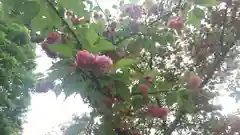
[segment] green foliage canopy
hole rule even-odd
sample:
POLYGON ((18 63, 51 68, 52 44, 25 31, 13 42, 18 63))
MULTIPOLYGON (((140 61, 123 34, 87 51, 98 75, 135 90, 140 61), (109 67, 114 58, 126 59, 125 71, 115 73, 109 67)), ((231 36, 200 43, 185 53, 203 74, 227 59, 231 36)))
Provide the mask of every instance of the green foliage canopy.
MULTIPOLYGON (((72 134, 83 132, 87 134, 110 135, 149 134, 154 130, 155 134, 171 135, 174 131, 180 134, 194 134, 229 133, 238 132, 238 130, 229 130, 229 128, 234 129, 232 125, 219 125, 219 123, 226 123, 226 117, 219 113, 221 107, 211 104, 211 100, 218 95, 216 86, 220 84, 231 85, 234 79, 227 82, 226 77, 232 76, 232 72, 238 68, 229 64, 237 61, 239 33, 239 20, 237 14, 239 7, 239 1, 230 2, 211 0, 173 0, 169 2, 163 0, 157 4, 150 0, 146 0, 145 3, 140 4, 135 0, 128 4, 123 1, 113 7, 122 14, 118 16, 112 15, 110 11, 102 9, 89 0, 74 0, 70 1, 62 0, 34 0, 30 1, 26 0, 20 2, 12 0, 3 0, 4 15, 7 21, 15 21, 22 25, 31 22, 33 33, 40 31, 40 35, 47 38, 40 44, 49 56, 56 59, 53 65, 49 70, 49 76, 45 79, 54 85, 56 80, 60 80, 61 84, 48 86, 58 94, 63 91, 67 96, 74 94, 80 94, 85 102, 89 104, 93 109, 85 128, 79 127, 85 125, 78 123, 65 132, 72 134), (82 50, 86 50, 96 56, 108 55, 113 62, 107 74, 100 74, 94 71, 98 66, 91 67, 90 71, 78 66, 78 60, 86 58, 75 56, 82 50), (166 107, 171 111, 168 115, 173 116, 175 120, 153 117, 147 110, 152 105, 161 108, 166 107), (200 85, 196 88, 192 88, 187 85, 190 77, 194 76, 202 80, 201 85, 198 81, 195 85, 200 85), (140 91, 139 84, 145 84, 144 91, 140 91), (106 103, 105 98, 111 98, 111 105, 106 103), (100 118, 99 123, 94 122, 94 118, 100 118), (215 72, 226 74, 222 76, 215 72), (152 78, 151 84, 147 78, 152 78), (25 10, 30 8, 32 12, 25 10), (81 131, 75 129, 87 129, 81 131)), ((236 96, 238 83, 232 86, 232 96, 236 96)))
POLYGON ((34 89, 35 85, 35 77, 33 71, 35 68, 35 48, 30 42, 30 32, 25 26, 14 23, 9 23, 4 20, 4 18, 1 18, 0 29, 0 66, 0 91, 1 89, 0 98, 1 109, 0 114, 0 134, 9 135, 17 135, 21 133, 22 129, 23 116, 27 110, 27 108, 30 103, 30 97, 29 92, 34 89))

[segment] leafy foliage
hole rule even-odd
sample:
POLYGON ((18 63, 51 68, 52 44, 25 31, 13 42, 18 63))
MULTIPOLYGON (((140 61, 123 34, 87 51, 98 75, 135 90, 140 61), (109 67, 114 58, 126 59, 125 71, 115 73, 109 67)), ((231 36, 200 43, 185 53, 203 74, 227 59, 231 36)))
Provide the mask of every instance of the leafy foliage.
MULTIPOLYGON (((226 77, 233 76, 233 71, 237 71, 237 66, 230 66, 230 62, 237 62, 239 33, 238 20, 238 11, 240 3, 236 1, 231 2, 211 0, 171 0, 171 2, 164 0, 157 2, 147 0, 143 3, 133 0, 128 3, 122 1, 117 5, 112 6, 120 15, 112 15, 110 11, 101 9, 96 2, 97 7, 89 0, 66 1, 62 0, 34 0, 30 2, 26 0, 21 3, 11 0, 3 2, 5 14, 9 21, 13 19, 20 23, 31 21, 33 33, 40 31, 40 35, 46 37, 40 44, 47 55, 55 60, 54 64, 49 71, 49 76, 43 81, 46 87, 37 92, 47 92, 49 88, 55 90, 57 94, 62 91, 68 96, 72 94, 80 94, 85 102, 93 108, 89 121, 93 121, 87 129, 87 134, 119 135, 156 134, 170 135, 174 132, 181 134, 209 134, 213 132, 219 134, 226 133, 231 134, 238 131, 236 125, 232 123, 229 116, 224 116, 219 113, 221 107, 210 103, 217 95, 218 86, 223 84, 233 91, 232 96, 236 96, 238 83, 236 79, 227 82, 226 77), (30 16, 20 9, 29 5, 35 6, 30 16), (8 11, 21 12, 20 16, 8 11), (99 122, 95 122, 94 118, 99 118, 99 122), (175 118, 170 120, 169 115, 175 118), (232 82, 236 82, 231 88, 232 82), (55 83, 60 80, 60 84, 55 83), (225 74, 220 76, 219 73, 225 74), (226 123, 222 125, 218 123, 226 123)), ((65 133, 74 134, 80 134, 85 131, 74 132, 81 129, 82 125, 75 124, 65 133)))
POLYGON ((34 59, 35 61, 35 48, 30 42, 30 32, 25 26, 14 23, 9 23, 4 20, 4 18, 1 18, 0 29, 1 36, 0 37, 0 66, 0 91, 1 89, 0 98, 0 104, 1 108, 0 115, 0 133, 6 135, 17 135, 21 133, 22 127, 23 117, 25 113, 30 102, 30 97, 29 93, 35 86, 35 76, 33 73, 35 66, 34 59))

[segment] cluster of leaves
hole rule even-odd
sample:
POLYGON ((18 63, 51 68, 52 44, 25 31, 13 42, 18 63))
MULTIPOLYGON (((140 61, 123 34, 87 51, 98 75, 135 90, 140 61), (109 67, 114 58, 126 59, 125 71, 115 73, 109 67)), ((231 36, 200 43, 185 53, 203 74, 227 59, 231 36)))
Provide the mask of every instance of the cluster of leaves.
MULTIPOLYGON (((35 87, 35 79, 33 73, 35 66, 35 46, 30 44, 30 32, 25 26, 14 23, 6 22, 4 16, 1 16, 0 21, 0 89, 1 93, 0 94, 0 109, 1 107, 0 114, 0 133, 6 135, 16 135, 21 134, 22 128, 23 117, 25 113, 30 102, 30 98, 29 91, 35 87)), ((1 14, 3 13, 1 7, 1 14)))
MULTIPOLYGON (((216 91, 219 84, 229 84, 223 76, 216 76, 216 70, 232 76, 236 67, 229 68, 228 59, 233 59, 237 61, 239 33, 238 21, 239 7, 239 1, 193 0, 176 0, 155 2, 150 0, 146 0, 142 3, 134 1, 127 5, 123 0, 112 8, 120 14, 112 15, 110 11, 101 9, 98 4, 87 0, 68 1, 64 0, 24 0, 20 2, 13 0, 3 0, 5 14, 11 22, 13 20, 23 24, 31 22, 33 33, 40 31, 40 35, 47 38, 41 43, 42 47, 50 57, 55 59, 55 63, 49 70, 48 76, 41 84, 37 92, 47 92, 50 88, 58 94, 63 92, 68 96, 74 94, 80 94, 85 102, 93 108, 91 115, 91 121, 86 134, 111 135, 148 134, 152 133, 170 135, 174 132, 181 134, 211 134, 215 128, 214 133, 230 133, 238 131, 229 130, 232 126, 227 123, 219 127, 218 122, 225 123, 225 118, 218 113, 221 107, 211 104, 211 100, 217 95, 216 91), (76 55, 86 50, 95 56, 107 55, 114 62, 106 74, 98 74, 91 69, 82 68, 78 63, 86 60, 86 55, 76 55), (168 117, 159 116, 165 106, 170 110, 169 115, 174 117, 174 121, 168 117), (152 107, 158 107, 158 114, 151 111, 152 107), (33 9, 31 13, 25 9, 33 9), (97 123, 94 118, 99 118, 97 123), (195 87, 189 87, 191 83, 195 87)), ((99 66, 94 65, 94 69, 102 67, 106 69, 106 60, 99 66)), ((81 131, 76 131, 77 135, 81 131)))

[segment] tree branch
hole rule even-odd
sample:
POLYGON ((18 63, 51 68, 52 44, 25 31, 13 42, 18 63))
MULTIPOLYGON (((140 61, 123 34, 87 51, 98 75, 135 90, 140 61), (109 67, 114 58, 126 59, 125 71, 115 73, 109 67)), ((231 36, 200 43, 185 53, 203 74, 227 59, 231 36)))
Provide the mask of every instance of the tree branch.
POLYGON ((48 3, 48 4, 53 10, 56 14, 61 20, 64 25, 66 25, 67 29, 68 29, 76 41, 77 43, 77 49, 82 50, 82 45, 80 41, 81 40, 79 40, 77 35, 74 31, 69 25, 67 21, 62 17, 60 13, 55 7, 52 2, 51 2, 48 0, 45 1, 48 3))
MULTIPOLYGON (((203 81, 200 86, 200 88, 203 88, 209 81, 213 76, 215 71, 221 66, 221 64, 224 60, 230 50, 234 45, 234 43, 229 44, 231 45, 225 46, 224 45, 224 36, 226 27, 225 23, 227 18, 227 12, 228 8, 225 9, 225 14, 222 26, 223 27, 222 30, 220 37, 220 44, 222 48, 221 51, 222 49, 222 55, 221 55, 217 58, 216 59, 213 63, 213 67, 209 71, 207 74, 207 76, 203 81)), ((172 133, 175 129, 177 125, 180 121, 182 117, 182 113, 179 113, 182 111, 180 110, 177 116, 173 122, 170 126, 168 130, 163 134, 166 135, 171 135, 172 133)))
POLYGON ((175 119, 171 124, 167 130, 165 130, 164 135, 171 135, 172 133, 176 128, 178 124, 179 122, 180 124, 181 119, 183 116, 181 112, 182 111, 179 111, 175 119))
POLYGON ((201 84, 201 87, 204 87, 212 77, 213 76, 216 69, 220 67, 222 62, 225 58, 231 48, 233 47, 234 43, 233 43, 230 45, 226 47, 224 47, 224 36, 226 27, 225 27, 226 25, 225 24, 227 17, 227 11, 228 9, 227 6, 224 12, 224 18, 222 23, 222 27, 223 27, 221 32, 220 39, 220 43, 222 54, 223 55, 221 55, 217 58, 216 59, 213 63, 213 65, 212 69, 208 71, 207 76, 203 81, 201 84))
MULTIPOLYGON (((66 20, 62 17, 60 13, 55 7, 52 2, 51 2, 48 0, 45 1, 49 4, 49 5, 54 11, 61 20, 62 21, 64 25, 66 25, 68 29, 71 33, 75 39, 77 43, 77 48, 81 50, 82 49, 82 45, 80 41, 81 40, 79 40, 77 35, 69 25, 66 20)), ((94 81, 96 85, 96 89, 101 89, 101 85, 98 79, 94 74, 93 72, 89 71, 90 75, 91 76, 87 76, 90 78, 94 81)), ((84 72, 83 70, 82 72, 84 72)))
MULTIPOLYGON (((177 91, 164 90, 159 90, 161 91, 148 92, 149 95, 155 95, 161 93, 168 93, 175 92, 177 91)), ((142 92, 135 92, 131 94, 133 95, 132 96, 138 95, 142 95, 142 92)))

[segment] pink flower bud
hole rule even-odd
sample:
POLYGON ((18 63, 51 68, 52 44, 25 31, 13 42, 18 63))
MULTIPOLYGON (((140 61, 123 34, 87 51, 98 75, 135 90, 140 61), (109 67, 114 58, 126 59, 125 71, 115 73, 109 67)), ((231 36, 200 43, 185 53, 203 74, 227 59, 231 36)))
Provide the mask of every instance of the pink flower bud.
POLYGON ((73 15, 72 11, 68 10, 65 12, 67 16, 72 16, 73 15))
POLYGON ((87 51, 85 50, 81 50, 80 52, 79 50, 76 56, 76 63, 77 67, 83 68, 87 68, 92 64, 93 64, 95 60, 95 56, 87 51))
POLYGON ((170 20, 167 24, 168 27, 173 29, 180 30, 183 28, 184 24, 184 22, 182 18, 178 17, 178 18, 170 20))
POLYGON ((146 76, 145 79, 147 82, 151 84, 153 81, 152 77, 150 76, 146 76))
POLYGON ((142 92, 144 98, 148 98, 148 94, 149 88, 146 84, 139 84, 138 86, 139 88, 142 92))
POLYGON ((60 33, 58 32, 49 32, 47 38, 47 40, 48 44, 52 44, 61 42, 61 37, 62 37, 60 33))
POLYGON ((97 72, 102 73, 107 73, 108 72, 110 68, 113 63, 113 61, 108 56, 104 55, 99 55, 101 56, 96 56, 95 63, 96 67, 95 68, 97 72))
POLYGON ((192 77, 191 75, 188 81, 188 86, 192 88, 199 88, 201 84, 202 81, 200 77, 196 75, 193 75, 192 77))
POLYGON ((166 118, 167 114, 169 113, 169 109, 168 108, 160 107, 162 108, 158 107, 150 106, 148 108, 148 112, 151 116, 161 118, 166 118))

